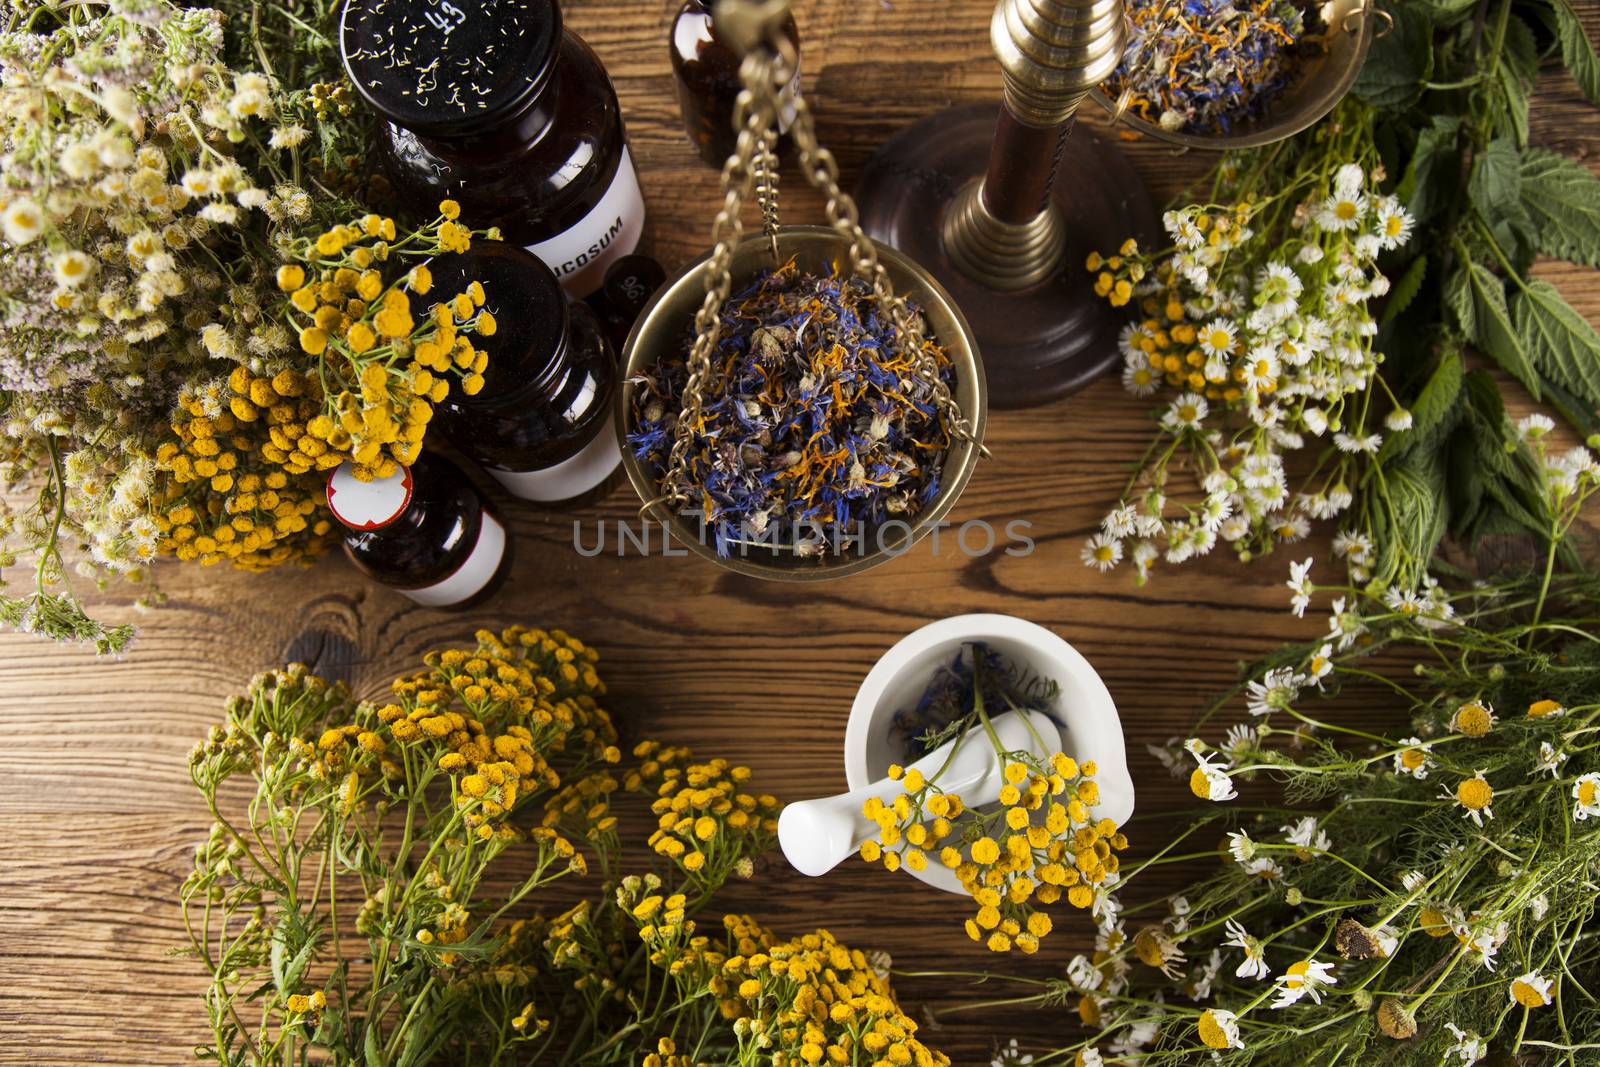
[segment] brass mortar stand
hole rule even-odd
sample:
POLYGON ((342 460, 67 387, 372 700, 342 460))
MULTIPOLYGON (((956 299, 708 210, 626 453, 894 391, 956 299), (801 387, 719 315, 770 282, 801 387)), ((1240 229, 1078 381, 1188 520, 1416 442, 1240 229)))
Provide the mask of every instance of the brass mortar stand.
POLYGON ((1118 315, 1093 293, 1081 264, 1090 250, 1114 251, 1129 235, 1147 241, 1159 233, 1158 217, 1141 180, 1114 145, 1086 130, 1072 131, 1074 115, 1091 90, 1112 73, 1120 59, 1126 33, 1122 0, 999 0, 991 22, 991 42, 1002 67, 1005 89, 997 120, 992 104, 959 106, 923 119, 887 141, 864 169, 856 194, 863 226, 873 238, 904 251, 930 269, 968 315, 984 355, 994 407, 1020 407, 1043 403, 1077 390, 1117 362, 1118 315))

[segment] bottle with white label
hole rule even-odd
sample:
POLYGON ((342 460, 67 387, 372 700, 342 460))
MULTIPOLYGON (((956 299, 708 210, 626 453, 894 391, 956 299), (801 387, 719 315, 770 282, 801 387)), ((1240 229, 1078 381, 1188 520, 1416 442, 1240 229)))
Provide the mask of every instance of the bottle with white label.
POLYGON ((461 291, 473 279, 480 281, 497 324, 493 335, 474 338, 488 354, 482 389, 470 396, 455 389, 437 405, 430 428, 483 468, 516 497, 549 505, 576 503, 593 499, 615 485, 622 457, 611 408, 619 374, 614 353, 589 305, 566 297, 551 270, 524 249, 502 242, 476 242, 468 253, 436 257, 430 264, 434 286, 441 292, 461 291))
MULTIPOLYGON (((707 164, 720 169, 735 149, 737 133, 732 124, 735 103, 742 86, 739 74, 741 58, 732 46, 720 35, 714 22, 712 0, 685 0, 670 29, 669 53, 677 82, 677 93, 686 130, 699 155, 707 164)), ((799 90, 799 32, 791 13, 782 24, 781 31, 795 49, 796 63, 793 88, 799 90)), ((780 158, 787 158, 793 145, 788 130, 795 115, 790 111, 780 116, 780 136, 776 147, 780 158)))
POLYGON ((349 462, 336 469, 327 484, 327 502, 336 519, 345 526, 344 547, 348 559, 366 576, 405 595, 420 605, 439 608, 465 608, 490 596, 509 570, 510 553, 507 531, 456 464, 425 450, 410 468, 401 467, 388 478, 358 481, 349 462))
POLYGON ((347 0, 341 26, 341 49, 346 69, 358 93, 381 117, 377 154, 398 198, 415 218, 433 218, 442 199, 455 199, 462 207, 464 221, 475 227, 499 226, 507 240, 524 246, 549 264, 570 293, 583 298, 600 287, 607 265, 637 247, 646 215, 614 88, 595 53, 563 24, 557 0, 347 0))

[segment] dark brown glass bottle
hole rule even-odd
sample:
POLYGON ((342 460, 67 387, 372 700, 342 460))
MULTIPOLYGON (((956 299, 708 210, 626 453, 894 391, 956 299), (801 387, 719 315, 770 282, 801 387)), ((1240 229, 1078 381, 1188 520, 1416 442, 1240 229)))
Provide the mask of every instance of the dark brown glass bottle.
POLYGON ((607 264, 637 247, 646 214, 614 89, 599 59, 577 35, 565 29, 555 0, 347 0, 341 27, 341 47, 346 69, 360 96, 381 115, 378 157, 404 207, 415 217, 432 218, 442 198, 460 202, 465 220, 475 227, 499 226, 507 239, 528 248, 552 267, 568 291, 583 297, 599 287, 607 264))
POLYGON ((327 500, 334 517, 345 526, 344 547, 348 559, 366 576, 401 593, 425 607, 463 608, 489 597, 508 571, 510 557, 508 533, 457 465, 434 453, 424 451, 410 468, 401 468, 390 478, 358 481, 348 463, 336 469, 328 481, 327 500))
MULTIPOLYGON (((734 151, 737 133, 731 126, 735 102, 742 87, 739 76, 740 57, 718 33, 714 23, 711 0, 686 0, 672 23, 669 46, 683 120, 691 141, 704 161, 719 169, 734 151)), ((796 63, 793 86, 799 91, 799 34, 793 15, 789 16, 781 29, 795 49, 796 63)), ((792 147, 788 131, 794 114, 780 115, 779 155, 786 156, 792 147)))
POLYGON ((496 316, 497 328, 491 336, 474 339, 489 354, 482 388, 471 397, 454 389, 436 408, 431 427, 518 497, 547 504, 587 500, 611 485, 622 458, 612 416, 612 403, 619 376, 615 356, 593 312, 585 303, 567 298, 549 267, 521 248, 501 242, 476 242, 469 253, 439 257, 432 261, 433 284, 442 292, 460 291, 474 278, 483 284, 487 308, 496 316))

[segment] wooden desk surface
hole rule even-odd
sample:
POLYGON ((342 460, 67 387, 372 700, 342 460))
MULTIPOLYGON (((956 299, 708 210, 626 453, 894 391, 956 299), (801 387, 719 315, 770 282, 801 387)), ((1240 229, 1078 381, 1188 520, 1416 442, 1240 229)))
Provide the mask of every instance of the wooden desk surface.
MULTIPOLYGON (((855 687, 886 646, 926 621, 968 611, 1010 612, 1050 627, 1077 646, 1101 672, 1120 708, 1144 811, 1181 804, 1184 789, 1164 775, 1143 747, 1183 730, 1203 698, 1231 681, 1235 664, 1321 622, 1294 624, 1283 585, 1289 554, 1246 568, 1221 553, 1136 590, 1126 572, 1101 577, 1077 557, 1149 435, 1148 407, 1107 378, 1076 398, 1029 411, 993 413, 989 440, 996 458, 980 466, 951 520, 1030 521, 1038 549, 1028 558, 933 555, 928 544, 876 572, 840 583, 800 588, 741 580, 693 558, 580 558, 572 549, 572 522, 630 518, 636 506, 625 486, 579 516, 506 505, 518 546, 515 576, 489 604, 465 617, 424 610, 362 580, 336 555, 308 571, 255 576, 190 566, 162 569, 170 604, 143 616, 116 590, 100 601, 108 615, 139 621, 143 634, 121 662, 6 633, 0 648, 0 1063, 184 1064, 207 1033, 199 996, 205 985, 193 962, 168 955, 182 942, 175 893, 210 822, 186 777, 186 752, 254 672, 296 658, 373 696, 426 650, 515 622, 565 627, 601 649, 612 710, 636 736, 655 736, 751 765, 763 789, 792 800, 842 789, 843 728, 855 687)), ((806 89, 849 180, 876 146, 902 125, 952 103, 999 98, 999 69, 988 48, 989 0, 798 0, 806 89)), ((704 248, 717 178, 694 158, 680 128, 664 41, 676 0, 568 0, 568 19, 607 63, 621 96, 649 211, 648 242, 671 270, 704 248)), ((888 949, 903 968, 1020 967, 1017 958, 991 959, 960 932, 961 901, 857 862, 813 882, 781 863, 727 901, 790 933, 825 925, 854 946, 888 949)), ((1060 1013, 996 1011, 953 1017, 928 1038, 961 1065, 985 1064, 997 1040, 1045 1038, 1068 1027, 1060 1013)), ((1534 140, 1589 160, 1600 154, 1600 119, 1564 77, 1549 76, 1534 114, 1534 140)), ((1148 143, 1127 146, 1160 203, 1206 164, 1148 143)), ((1028 972, 1056 972, 1093 937, 1085 917, 1063 918, 1028 972)), ((987 998, 996 992, 927 979, 899 983, 908 1006, 987 998)), ((1600 320, 1600 278, 1568 267, 1547 272, 1590 321, 1600 320)), ((790 183, 783 194, 787 220, 821 221, 818 198, 790 183)), ((1579 0, 1592 35, 1600 34, 1600 2, 1579 0)))

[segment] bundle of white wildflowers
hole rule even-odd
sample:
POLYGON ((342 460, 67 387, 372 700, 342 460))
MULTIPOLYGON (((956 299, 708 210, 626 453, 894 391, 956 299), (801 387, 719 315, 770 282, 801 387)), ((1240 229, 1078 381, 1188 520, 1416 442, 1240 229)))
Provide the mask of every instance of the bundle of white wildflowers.
POLYGON ((703 917, 711 899, 729 878, 753 876, 755 858, 775 843, 778 802, 749 788, 750 770, 646 741, 627 759, 618 747, 593 649, 562 631, 513 627, 497 634, 481 630, 473 646, 429 652, 420 671, 396 678, 387 701, 370 704, 296 666, 260 675, 191 754, 188 769, 214 820, 180 895, 189 949, 208 977, 198 1058, 222 1064, 413 1064, 508 1065, 561 1062, 640 1067, 836 1062, 949 1063, 916 1039, 917 1024, 899 1008, 883 967, 821 931, 787 941, 745 916, 703 917), (618 813, 640 792, 656 819, 650 873, 620 876, 624 848, 618 813))
POLYGON ((1600 575, 1560 568, 1559 550, 1585 501, 1600 487, 1600 466, 1586 449, 1554 450, 1545 435, 1548 419, 1524 422, 1553 519, 1544 563, 1521 576, 1481 581, 1458 593, 1433 583, 1425 602, 1346 586, 1305 584, 1293 597, 1332 598, 1327 637, 1284 648, 1248 673, 1242 719, 1223 731, 1207 713, 1194 736, 1156 752, 1187 780, 1201 810, 1156 858, 1123 868, 1125 883, 1166 864, 1211 865, 1208 873, 1168 899, 1129 908, 1095 954, 1075 959, 1037 1002, 1073 1005, 1087 1031, 1049 1059, 1081 1064, 1322 1064, 1467 1065, 1478 1063, 1592 1064, 1600 1009, 1593 993, 1600 966, 1600 922, 1595 913, 1600 860, 1600 575))
POLYGON ((315 556, 331 539, 317 475, 347 457, 376 474, 416 455, 433 407, 453 380, 480 381, 485 357, 463 335, 494 331, 481 292, 440 294, 413 314, 412 296, 429 292, 423 256, 466 249, 472 235, 447 202, 440 217, 409 233, 328 188, 353 189, 337 147, 350 141, 347 92, 321 83, 299 88, 238 63, 269 62, 263 40, 278 43, 277 62, 308 77, 338 65, 327 31, 334 7, 186 8, 167 0, 111 0, 107 4, 13 5, 0 18, 0 303, 0 472, 14 506, 0 518, 0 567, 32 555, 28 579, 0 593, 0 619, 20 628, 118 651, 133 633, 89 618, 72 587, 68 557, 79 575, 102 587, 117 577, 145 583, 159 554, 259 569, 315 556))
MULTIPOLYGON (((1290 167, 1265 173, 1230 163, 1218 173, 1212 201, 1166 212, 1163 222, 1173 245, 1159 251, 1144 251, 1131 239, 1112 257, 1093 252, 1087 261, 1099 294, 1138 313, 1122 332, 1123 385, 1136 395, 1159 397, 1158 432, 1117 504, 1082 550, 1086 565, 1105 571, 1130 563, 1141 583, 1158 561, 1176 564, 1208 554, 1223 542, 1244 560, 1306 537, 1314 521, 1347 516, 1386 437, 1411 426, 1410 413, 1394 404, 1378 371, 1383 358, 1372 345, 1379 328, 1370 304, 1391 286, 1376 261, 1408 240, 1413 223, 1398 199, 1381 191, 1385 181, 1374 148, 1359 135, 1332 133, 1325 143, 1290 167)), ((1351 566, 1361 572, 1372 562, 1353 552, 1351 566)))

